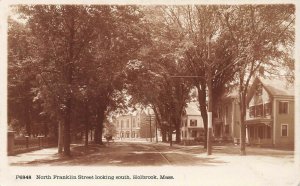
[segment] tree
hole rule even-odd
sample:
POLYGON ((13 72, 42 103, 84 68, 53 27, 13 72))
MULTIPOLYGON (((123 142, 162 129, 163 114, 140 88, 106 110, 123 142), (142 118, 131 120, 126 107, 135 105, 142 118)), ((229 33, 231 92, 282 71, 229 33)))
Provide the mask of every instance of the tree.
POLYGON ((36 57, 34 51, 36 47, 35 42, 33 37, 30 33, 30 29, 25 24, 21 23, 9 18, 8 23, 9 26, 8 31, 8 49, 9 47, 8 56, 8 119, 9 123, 13 124, 13 128, 22 131, 23 127, 25 129, 25 133, 22 135, 31 135, 46 134, 47 129, 48 127, 46 126, 45 130, 41 130, 38 124, 48 119, 43 117, 41 113, 42 111, 39 103, 35 99, 34 89, 37 83, 35 77, 35 73, 37 68, 36 63, 36 57))
POLYGON ((38 42, 37 52, 39 55, 39 83, 40 81, 39 91, 40 97, 44 102, 43 106, 46 112, 50 112, 64 124, 64 155, 70 156, 70 138, 71 116, 74 98, 74 89, 78 88, 74 86, 74 80, 79 70, 78 63, 82 62, 82 57, 90 45, 90 41, 98 37, 103 29, 108 25, 107 20, 109 16, 109 8, 102 6, 44 5, 34 5, 32 6, 20 6, 19 9, 27 18, 27 23, 30 28, 32 33, 38 42))
POLYGON ((142 30, 143 24, 143 15, 137 6, 112 6, 112 18, 110 22, 111 29, 105 39, 99 38, 93 41, 93 46, 92 50, 94 63, 96 66, 91 67, 89 72, 92 76, 94 83, 93 89, 95 98, 99 100, 98 104, 95 107, 97 111, 98 127, 96 127, 95 136, 96 143, 102 143, 102 138, 103 122, 105 118, 105 115, 119 107, 123 107, 125 102, 124 98, 126 77, 125 70, 128 62, 136 59, 140 49, 147 41, 147 36, 142 30))
MULTIPOLYGON (((221 96, 227 85, 226 84, 232 80, 236 71, 236 67, 229 71, 225 69, 232 63, 232 52, 230 46, 230 41, 221 26, 218 11, 222 11, 220 6, 171 6, 169 7, 162 7, 162 15, 165 26, 161 28, 166 28, 163 35, 173 42, 172 50, 175 54, 176 58, 182 60, 187 72, 187 77, 184 77, 196 87, 198 91, 198 99, 200 107, 200 111, 204 122, 205 136, 207 133, 208 120, 207 109, 207 102, 206 102, 209 79, 212 79, 212 96, 214 101, 221 96), (209 68, 211 69, 211 73, 207 73, 209 68), (210 75, 213 78, 209 78, 210 75)), ((206 149, 206 142, 204 146, 206 149)))
POLYGON ((274 73, 274 70, 278 72, 279 68, 288 67, 291 71, 293 68, 293 61, 290 57, 294 46, 294 21, 295 17, 294 12, 294 5, 246 5, 244 6, 229 6, 223 14, 223 24, 225 25, 228 32, 233 43, 234 59, 235 63, 238 63, 239 69, 237 76, 239 87, 239 95, 241 115, 241 155, 246 155, 245 143, 246 131, 245 123, 246 107, 246 98, 251 79, 262 66, 269 72, 274 73))
POLYGON ((113 124, 109 122, 106 122, 105 125, 106 131, 106 135, 114 137, 112 136, 115 136, 117 133, 116 126, 113 124))
POLYGON ((175 78, 171 78, 172 74, 180 74, 184 73, 181 67, 183 62, 177 61, 173 58, 163 58, 159 51, 163 48, 158 43, 152 40, 153 44, 149 48, 149 52, 145 53, 143 58, 139 59, 142 61, 135 61, 129 64, 128 65, 127 71, 129 83, 128 84, 128 91, 132 96, 132 105, 139 103, 143 105, 150 105, 154 111, 158 124, 161 129, 163 136, 163 141, 165 141, 166 130, 168 131, 171 122, 176 132, 176 141, 180 143, 180 131, 182 111, 186 104, 186 102, 189 98, 188 94, 190 89, 190 84, 181 79, 175 78), (154 47, 159 46, 161 47, 154 47))
POLYGON ((34 99, 39 101, 45 113, 52 118, 63 124, 64 132, 64 154, 70 156, 70 140, 71 130, 74 132, 81 129, 81 123, 84 123, 86 138, 88 130, 92 127, 89 124, 91 120, 96 121, 95 132, 95 139, 97 143, 102 143, 102 136, 103 122, 108 112, 123 104, 122 95, 123 95, 124 75, 123 71, 128 61, 135 58, 137 52, 146 41, 145 33, 141 32, 142 19, 143 15, 140 11, 137 6, 101 6, 87 5, 83 6, 75 5, 33 5, 31 6, 17 6, 18 11, 27 20, 26 25, 36 44, 35 59, 37 79, 37 86, 34 91, 35 95, 34 99), (76 119, 82 112, 85 119, 79 122, 76 119), (77 105, 84 105, 83 109, 77 105))

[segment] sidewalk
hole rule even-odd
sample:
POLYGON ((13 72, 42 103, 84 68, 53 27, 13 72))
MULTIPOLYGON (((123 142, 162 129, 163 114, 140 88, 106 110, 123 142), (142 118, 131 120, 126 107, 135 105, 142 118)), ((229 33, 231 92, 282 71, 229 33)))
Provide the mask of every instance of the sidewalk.
MULTIPOLYGON (((9 156, 8 155, 8 160, 10 165, 20 165, 24 164, 28 165, 28 162, 32 162, 32 165, 34 165, 34 162, 38 163, 45 162, 49 162, 49 166, 50 164, 50 163, 57 160, 65 159, 68 157, 63 157, 62 155, 58 153, 58 149, 57 147, 53 147, 51 148, 46 148, 38 150, 28 152, 20 154, 9 156)), ((83 146, 83 144, 71 144, 71 151, 76 147, 83 146)))
POLYGON ((17 164, 23 164, 34 161, 39 161, 44 160, 48 161, 58 159, 60 158, 60 155, 58 153, 57 147, 53 148, 47 148, 39 150, 29 152, 16 155, 8 157, 8 163, 12 165, 17 164))

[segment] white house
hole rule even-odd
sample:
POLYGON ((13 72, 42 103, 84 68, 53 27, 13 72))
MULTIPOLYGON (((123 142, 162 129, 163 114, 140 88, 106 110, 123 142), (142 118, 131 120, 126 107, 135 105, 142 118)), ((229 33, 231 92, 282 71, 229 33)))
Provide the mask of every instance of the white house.
POLYGON ((194 140, 197 138, 205 137, 204 136, 204 126, 202 117, 198 107, 197 103, 193 102, 189 102, 184 110, 182 118, 181 127, 181 136, 183 141, 186 140, 194 140))

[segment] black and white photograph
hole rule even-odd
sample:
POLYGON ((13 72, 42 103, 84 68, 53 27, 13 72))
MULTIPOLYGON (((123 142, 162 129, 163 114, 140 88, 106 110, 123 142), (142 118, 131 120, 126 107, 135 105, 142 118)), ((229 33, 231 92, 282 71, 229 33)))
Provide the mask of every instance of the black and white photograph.
POLYGON ((300 185, 300 171, 299 81, 299 68, 296 27, 298 6, 295 1, 276 3, 233 3, 222 1, 212 3, 199 1, 171 2, 104 2, 84 1, 68 3, 52 2, 10 3, 2 1, 1 24, 2 57, 1 84, 1 149, 0 186, 29 185, 167 185, 193 186, 228 185, 282 186, 300 185))

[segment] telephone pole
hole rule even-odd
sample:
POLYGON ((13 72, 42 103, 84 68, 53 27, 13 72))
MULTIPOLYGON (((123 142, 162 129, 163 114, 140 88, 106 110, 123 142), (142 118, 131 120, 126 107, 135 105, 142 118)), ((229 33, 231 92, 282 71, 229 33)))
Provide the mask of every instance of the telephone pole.
POLYGON ((150 120, 150 142, 152 142, 152 135, 151 122, 151 114, 149 114, 150 120))
POLYGON ((209 66, 208 69, 208 84, 207 82, 208 90, 208 121, 207 138, 207 155, 211 155, 212 153, 212 145, 211 141, 212 133, 212 87, 211 70, 211 66, 209 66))
MULTIPOLYGON (((207 138, 207 155, 211 155, 212 153, 212 145, 211 141, 212 133, 212 75, 211 64, 213 63, 208 63, 210 64, 207 64, 207 69, 208 77, 207 81, 208 95, 208 121, 207 138)), ((208 61, 210 62, 210 38, 208 38, 208 61)))

